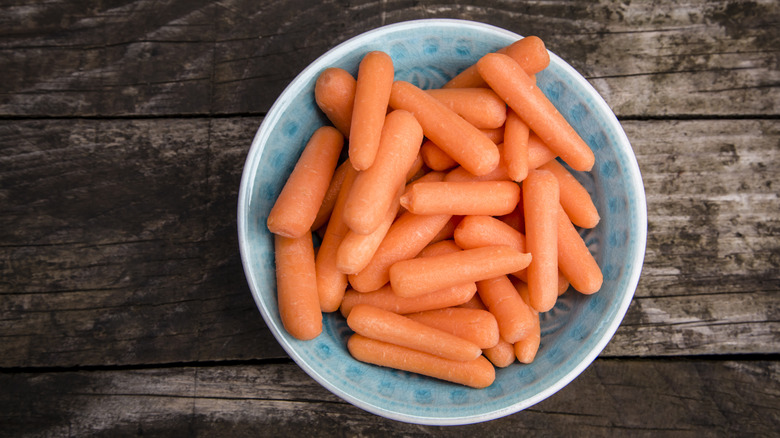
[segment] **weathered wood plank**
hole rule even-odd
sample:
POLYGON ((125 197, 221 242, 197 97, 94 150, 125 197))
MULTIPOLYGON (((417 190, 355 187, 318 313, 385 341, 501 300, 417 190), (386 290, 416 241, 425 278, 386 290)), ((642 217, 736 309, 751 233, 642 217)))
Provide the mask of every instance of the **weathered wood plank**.
POLYGON ((291 432, 321 436, 379 436, 396 435, 469 437, 474 435, 507 436, 522 430, 533 435, 556 436, 601 436, 622 432, 637 436, 770 436, 780 428, 780 366, 772 361, 728 361, 686 360, 664 361, 599 359, 566 387, 546 400, 520 413, 485 423, 454 427, 418 426, 384 419, 347 404, 317 384, 292 363, 255 366, 236 366, 26 374, 0 374, 0 421, 4 426, 0 434, 8 436, 98 436, 175 435, 204 436, 227 435, 280 436, 291 432))
MULTIPOLYGON (((242 166, 259 119, 251 118, 187 119, 0 121, 0 197, 3 207, 0 228, 0 367, 150 364, 234 359, 286 357, 265 326, 252 300, 241 269, 235 225, 236 200, 242 166)), ((780 235, 776 182, 780 169, 780 123, 769 120, 630 122, 623 123, 639 158, 647 192, 650 229, 646 262, 634 302, 617 334, 604 352, 604 356, 628 356, 780 352, 780 312, 776 298, 780 282, 780 235)))
POLYGON ((143 0, 117 2, 57 1, 0 5, 0 58, 4 79, 0 85, 0 116, 31 116, 263 114, 282 90, 308 63, 338 43, 379 25, 420 18, 463 18, 493 24, 524 35, 539 34, 553 50, 589 78, 619 116, 780 115, 780 30, 780 13, 772 0, 749 1, 615 1, 577 2, 539 1, 516 3, 477 1, 456 4, 360 1, 319 3, 225 0, 220 2, 167 0, 163 2, 143 0))

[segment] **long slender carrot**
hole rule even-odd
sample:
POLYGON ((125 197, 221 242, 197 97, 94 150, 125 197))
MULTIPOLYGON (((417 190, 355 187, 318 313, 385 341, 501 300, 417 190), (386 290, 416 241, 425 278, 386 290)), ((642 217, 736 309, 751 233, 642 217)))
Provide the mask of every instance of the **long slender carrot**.
POLYGON ((510 273, 525 268, 530 262, 531 256, 506 246, 492 246, 466 250, 449 254, 403 260, 395 263, 389 269, 390 283, 395 293, 401 296, 417 296, 447 287, 468 282, 481 280, 510 273))
POLYGON ((356 81, 354 77, 344 69, 332 67, 324 70, 318 77, 315 83, 315 101, 319 107, 331 122, 345 137, 349 137, 355 95, 356 81))
POLYGON ((405 315, 410 319, 434 328, 445 331, 475 344, 482 350, 496 346, 499 340, 499 331, 495 316, 486 310, 471 309, 460 307, 448 307, 440 309, 414 313, 405 315))
POLYGON ((554 305, 558 295, 558 230, 559 190, 557 181, 551 172, 536 170, 532 170, 523 183, 523 199, 526 224, 526 249, 533 255, 533 259, 528 268, 528 283, 530 294, 530 301, 533 308, 540 312, 549 311, 554 305))
POLYGON ((311 229, 332 177, 343 145, 344 137, 336 128, 325 126, 316 130, 307 143, 302 154, 289 177, 270 212, 267 221, 268 228, 272 233, 288 237, 299 237, 311 229))
POLYGON ((575 170, 588 171, 593 167, 595 160, 593 152, 544 94, 533 82, 526 72, 511 58, 505 55, 493 53, 483 56, 477 63, 478 71, 490 86, 545 143, 553 151, 575 170))
POLYGON ((583 294, 591 294, 597 292, 601 287, 603 280, 603 275, 595 259, 588 249, 583 240, 561 207, 557 206, 559 210, 557 221, 557 240, 558 264, 561 271, 575 289, 583 294))
POLYGON ((394 76, 393 62, 390 56, 380 51, 373 51, 365 55, 359 64, 349 139, 349 157, 354 167, 358 170, 366 170, 373 162, 379 148, 380 138, 385 118, 394 76))
POLYGON ((508 176, 513 180, 520 183, 527 176, 528 170, 528 148, 529 128, 510 107, 507 111, 504 140, 503 155, 503 160, 506 167, 508 176))
POLYGON ((451 360, 466 361, 475 359, 481 355, 481 349, 475 344, 445 331, 424 324, 401 315, 368 305, 363 304, 354 306, 347 319, 347 324, 355 332, 366 337, 424 352, 451 360))
POLYGON ((340 307, 340 312, 346 318, 356 304, 367 304, 400 314, 412 313, 460 305, 466 302, 476 294, 476 284, 472 282, 441 289, 427 294, 414 297, 401 297, 394 293, 390 285, 386 284, 375 291, 367 292, 359 292, 353 289, 347 289, 340 307))
POLYGON ((450 218, 450 215, 415 215, 407 211, 399 217, 391 226, 382 242, 369 263, 363 270, 356 274, 349 275, 348 279, 353 288, 360 292, 370 292, 378 289, 389 281, 389 270, 391 265, 398 261, 408 259, 416 256, 445 225, 450 218))
POLYGON ((502 126, 506 119, 506 105, 502 99, 489 88, 452 88, 448 89, 430 89, 425 92, 434 97, 471 124, 480 129, 493 129, 502 126))
POLYGON ((457 162, 475 175, 480 175, 492 171, 498 164, 500 159, 497 147, 487 136, 436 99, 417 87, 407 82, 397 80, 393 84, 390 99, 390 106, 396 109, 403 109, 411 112, 418 120, 423 129, 425 136, 431 140, 457 162))
POLYGON ((567 170, 556 160, 552 160, 538 168, 541 170, 551 171, 558 181, 560 192, 560 203, 569 218, 573 224, 583 228, 593 228, 598 224, 600 217, 590 195, 585 187, 567 170))
POLYGON ((350 164, 345 172, 345 176, 330 219, 316 255, 316 276, 319 299, 321 310, 325 312, 332 312, 337 309, 344 294, 348 283, 346 275, 338 270, 337 263, 337 251, 348 229, 342 218, 345 202, 358 173, 350 164))
POLYGON ((354 183, 344 208, 343 219, 350 229, 359 234, 369 234, 378 227, 392 203, 397 189, 405 180, 407 173, 417 157, 423 138, 422 129, 412 114, 403 110, 396 110, 388 113, 382 130, 382 134, 374 165, 360 172, 354 183))
POLYGON ((495 369, 488 360, 481 356, 471 361, 454 361, 392 344, 371 339, 354 333, 347 342, 348 349, 353 357, 359 361, 420 374, 435 378, 476 388, 484 388, 489 386, 495 381, 495 369))
POLYGON ((416 184, 401 197, 401 204, 408 210, 416 214, 487 215, 501 215, 510 213, 519 202, 520 188, 516 183, 508 181, 488 181, 462 182, 445 181, 441 182, 428 182, 416 184))
POLYGON ((316 217, 311 227, 312 230, 316 230, 326 224, 330 217, 347 170, 347 166, 351 166, 350 160, 346 160, 336 168, 316 217))
MULTIPOLYGON (((495 346, 489 348, 483 349, 483 353, 493 365, 500 368, 504 368, 512 364, 516 357, 514 351, 514 346, 500 337, 499 334, 499 340, 495 346)), ((487 310, 486 306, 482 302, 478 295, 474 295, 469 301, 461 305, 461 307, 472 309, 487 310)))
POLYGON ((295 238, 289 238, 278 235, 274 237, 278 307, 283 325, 288 333, 299 340, 309 340, 318 336, 322 329, 322 319, 317 292, 313 243, 310 232, 305 232, 302 236, 295 238))
POLYGON ((495 316, 498 323, 501 338, 508 342, 513 344, 527 335, 537 314, 520 296, 512 283, 506 275, 502 275, 477 282, 477 293, 482 301, 491 313, 495 316))
POLYGON ((448 155, 431 141, 426 139, 421 146, 420 152, 424 162, 429 168, 435 171, 441 171, 450 169, 457 166, 457 162, 448 155))

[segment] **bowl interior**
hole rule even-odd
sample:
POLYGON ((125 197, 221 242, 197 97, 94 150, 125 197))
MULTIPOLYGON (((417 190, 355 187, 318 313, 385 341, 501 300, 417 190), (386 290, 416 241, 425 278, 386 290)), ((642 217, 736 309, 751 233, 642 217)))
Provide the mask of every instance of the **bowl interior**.
POLYGON ((498 371, 495 383, 486 389, 476 390, 404 372, 367 365, 352 359, 344 345, 350 331, 340 313, 325 315, 323 332, 316 340, 301 342, 289 336, 284 330, 276 307, 273 238, 265 226, 267 215, 307 141, 316 128, 328 122, 317 108, 312 94, 317 75, 327 67, 341 67, 356 75, 358 61, 369 51, 382 49, 393 57, 397 80, 407 80, 423 88, 438 87, 487 52, 496 50, 520 38, 517 34, 484 24, 458 20, 420 20, 382 27, 342 43, 316 60, 289 85, 263 120, 249 151, 241 184, 238 213, 239 241, 245 272, 254 298, 268 327, 293 360, 309 375, 338 396, 370 412, 400 421, 436 425, 465 424, 497 418, 527 408, 554 393, 583 371, 606 345, 621 321, 634 292, 644 256, 646 233, 646 206, 640 174, 633 151, 617 119, 596 91, 570 66, 553 54, 549 68, 536 75, 539 86, 596 153, 596 164, 592 172, 575 174, 591 193, 602 217, 600 225, 582 234, 604 272, 603 290, 589 297, 570 291, 560 298, 554 309, 542 316, 542 342, 536 359, 531 365, 514 364, 498 371))

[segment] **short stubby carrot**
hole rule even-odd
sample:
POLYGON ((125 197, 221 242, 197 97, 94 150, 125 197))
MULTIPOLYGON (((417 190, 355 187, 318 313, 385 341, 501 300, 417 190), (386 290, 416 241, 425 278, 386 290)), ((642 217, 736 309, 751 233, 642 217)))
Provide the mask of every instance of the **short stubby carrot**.
POLYGON ((345 137, 349 137, 351 124, 356 85, 356 80, 350 73, 340 68, 332 67, 324 70, 318 77, 315 83, 315 101, 319 107, 331 122, 345 137))
POLYGON ((418 155, 407 173, 406 178, 407 183, 414 180, 427 173, 428 169, 425 169, 425 164, 423 160, 422 155, 418 153, 418 155))
POLYGON ((489 311, 459 307, 448 307, 440 309, 420 312, 404 315, 408 318, 421 323, 444 331, 471 342, 483 349, 491 348, 498 344, 499 338, 499 330, 495 317, 489 311))
POLYGON ((522 190, 521 193, 521 197, 519 202, 515 209, 510 213, 506 215, 499 216, 498 219, 510 226, 514 229, 524 234, 525 232, 525 227, 522 197, 522 190))
POLYGON ((526 252, 526 240, 524 234, 509 225, 494 217, 482 215, 471 215, 463 218, 454 232, 454 239, 456 244, 463 249, 469 249, 494 245, 506 245, 515 249, 520 252, 526 252))
POLYGON ((385 118, 394 76, 394 68, 392 58, 382 51, 372 51, 365 55, 359 64, 349 139, 349 157, 354 167, 358 170, 366 170, 373 162, 379 148, 380 138, 385 118))
POLYGON ((471 173, 477 175, 481 175, 489 172, 497 166, 500 160, 499 153, 495 143, 479 130, 436 99, 417 87, 407 82, 397 80, 393 85, 389 103, 392 108, 410 111, 416 117, 423 129, 425 136, 471 173))
POLYGON ((523 197, 526 233, 526 249, 533 255, 533 259, 528 268, 528 283, 530 294, 531 306, 539 312, 549 311, 555 304, 558 294, 558 228, 559 190, 557 181, 552 173, 533 169, 523 183, 523 197))
POLYGON ((603 274, 595 259, 588 249, 582 238, 561 207, 558 205, 559 211, 557 221, 557 244, 559 269, 569 281, 574 289, 585 294, 591 294, 597 292, 601 287, 603 280, 603 274))
POLYGON ((347 289, 340 306, 340 312, 346 318, 354 306, 361 304, 367 304, 400 314, 419 312, 460 305, 470 300, 476 294, 476 284, 472 282, 441 289, 427 294, 414 297, 401 297, 394 293, 388 283, 375 291, 367 292, 358 292, 353 289, 347 289))
POLYGON ((458 163, 443 151, 430 140, 425 140, 420 148, 420 152, 424 162, 432 171, 442 171, 450 169, 458 165, 458 163))
MULTIPOLYGON (((540 320, 537 312, 534 312, 534 317, 530 319, 531 325, 527 333, 524 337, 513 344, 513 351, 515 356, 519 362, 529 364, 534 360, 540 346, 541 334, 540 320)), ((528 303, 528 291, 527 286, 519 282, 516 286, 518 292, 525 302, 528 303)))
POLYGON ((528 169, 536 169, 548 162, 555 159, 557 157, 534 132, 530 132, 528 140, 528 169))
POLYGON ((493 129, 501 127, 506 120, 506 103, 489 88, 451 88, 449 89, 430 89, 425 91, 434 97, 464 119, 479 129, 493 129))
POLYGON ((407 297, 420 295, 459 284, 486 279, 516 271, 527 267, 531 260, 531 254, 522 253, 508 246, 489 246, 440 255, 403 260, 395 263, 389 269, 390 284, 396 294, 407 297))
POLYGON ((417 157, 423 138, 422 129, 412 114, 403 110, 394 110, 387 115, 374 165, 360 172, 355 181, 346 202, 343 215, 344 221, 351 230, 360 234, 369 234, 378 227, 393 202, 397 187, 404 182, 409 169, 417 157))
POLYGON ((506 274, 477 282, 477 292, 480 298, 487 308, 495 317, 498 323, 501 338, 512 344, 525 337, 529 332, 533 323, 533 319, 538 317, 536 313, 521 297, 506 274))
MULTIPOLYGON (((513 345, 503 339, 499 336, 499 340, 495 346, 489 348, 483 349, 483 353, 493 365, 500 368, 504 368, 512 364, 516 358, 513 345)), ((487 310, 486 306, 482 302, 478 295, 474 295, 469 301, 461 305, 461 307, 472 309, 487 310)))
POLYGON ((348 228, 342 219, 344 206, 352 185, 358 173, 351 165, 346 168, 344 179, 334 206, 332 215, 329 221, 316 256, 316 271, 317 287, 321 310, 325 312, 332 312, 338 309, 348 284, 347 276, 337 268, 337 251, 344 237, 348 232, 348 228))
POLYGON ((415 373, 475 388, 484 388, 490 386, 495 380, 495 369, 488 360, 481 356, 471 361, 457 361, 446 359, 433 355, 415 350, 368 338, 358 334, 354 334, 348 339, 347 346, 350 354, 359 361, 372 364, 415 373))
POLYGON ((270 212, 267 221, 268 230, 275 234, 293 238, 301 236, 311 229, 335 170, 344 140, 343 135, 336 129, 330 126, 323 126, 315 131, 307 143, 302 154, 289 177, 270 212))
POLYGON ((500 144, 503 142, 504 134, 504 128, 503 126, 493 129, 479 129, 484 134, 496 144, 500 144))
POLYGON ((378 289, 389 281, 389 272, 390 266, 398 261, 415 257, 447 223, 451 215, 415 215, 407 211, 399 217, 391 226, 382 242, 369 263, 365 268, 356 274, 349 274, 348 279, 353 288, 360 292, 370 292, 378 289))
POLYGON ((528 170, 528 149, 529 127, 510 109, 508 109, 506 119, 503 152, 503 161, 509 177, 516 182, 520 182, 527 176, 528 170))
POLYGON ((435 328, 401 315, 369 305, 362 304, 354 307, 347 318, 347 324, 355 332, 366 337, 420 351, 451 360, 466 361, 475 359, 481 355, 481 349, 474 343, 442 330, 435 328))
POLYGON ((558 181, 560 192, 560 203, 569 218, 574 225, 584 228, 593 228, 598 224, 600 217, 590 195, 585 187, 560 163, 556 160, 552 160, 538 168, 541 170, 546 170, 552 173, 558 181))
POLYGON ((433 243, 453 239, 454 235, 454 231, 464 216, 456 215, 451 217, 447 223, 440 231, 430 242, 433 243))
POLYGON ((464 182, 444 181, 442 182, 428 182, 416 184, 401 197, 401 205, 415 214, 488 215, 501 215, 510 213, 520 200, 520 186, 510 181, 474 181, 464 182))
POLYGON ((305 232, 302 236, 295 238, 289 238, 278 235, 274 236, 278 308, 283 325, 288 333, 299 340, 309 340, 318 336, 322 330, 322 318, 317 291, 313 243, 310 232, 305 232))
POLYGON ((544 94, 534 83, 525 71, 511 58, 505 55, 493 53, 483 56, 477 63, 478 71, 490 86, 545 143, 553 151, 575 170, 588 171, 593 167, 595 160, 593 152, 544 94))
POLYGON ((314 222, 311 227, 312 230, 316 230, 325 225, 329 219, 345 176, 346 175, 347 167, 352 165, 347 159, 336 168, 321 205, 314 222))

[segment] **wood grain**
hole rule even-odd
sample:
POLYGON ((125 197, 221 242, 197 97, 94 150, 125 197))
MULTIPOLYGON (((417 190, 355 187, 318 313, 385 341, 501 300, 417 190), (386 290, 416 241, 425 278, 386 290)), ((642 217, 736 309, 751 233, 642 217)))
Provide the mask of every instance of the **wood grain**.
POLYGON ((452 427, 419 426, 384 419, 347 404, 316 383, 291 362, 258 366, 221 366, 0 375, 0 421, 4 426, 0 436, 50 436, 227 435, 280 436, 292 430, 317 436, 380 436, 397 435, 466 437, 481 434, 492 436, 514 435, 521 429, 527 434, 551 436, 602 436, 629 431, 632 436, 766 436, 774 434, 779 427, 780 368, 776 362, 750 361, 687 360, 661 361, 599 359, 563 390, 527 410, 486 423, 452 427))
MULTIPOLYGON (((249 292, 241 268, 236 235, 236 199, 243 162, 260 118, 19 120, 0 122, 0 195, 5 212, 0 217, 0 327, 0 367, 65 367, 81 365, 129 365, 286 357, 264 325, 249 292)), ((714 125, 709 121, 628 121, 623 124, 638 156, 648 194, 649 236, 645 266, 633 304, 603 356, 646 356, 780 352, 780 310, 776 297, 780 283, 780 228, 778 221, 776 175, 780 173, 780 123, 770 120, 723 120, 714 125)))
POLYGON ((0 4, 0 58, 4 79, 0 85, 0 116, 29 117, 147 115, 264 114, 286 85, 309 63, 340 42, 381 25, 419 18, 458 18, 490 23, 524 35, 539 35, 549 47, 586 76, 620 117, 759 116, 780 115, 780 12, 772 0, 622 2, 613 0, 582 2, 537 1, 500 3, 480 0, 454 4, 395 1, 332 1, 313 4, 299 0, 280 2, 151 0, 93 2, 56 0, 23 6, 14 2, 0 4))

